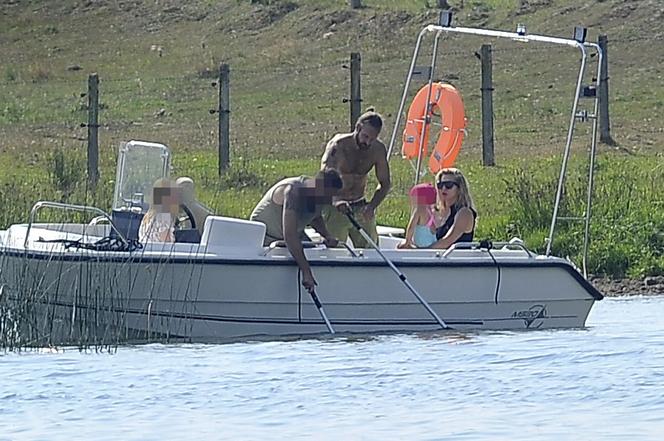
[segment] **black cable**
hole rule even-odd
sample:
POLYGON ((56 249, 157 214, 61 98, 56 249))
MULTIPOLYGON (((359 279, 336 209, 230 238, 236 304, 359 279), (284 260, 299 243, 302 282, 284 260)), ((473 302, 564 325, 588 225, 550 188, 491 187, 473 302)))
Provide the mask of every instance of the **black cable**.
POLYGON ((59 243, 63 244, 66 250, 71 248, 97 251, 116 252, 131 252, 142 249, 143 245, 138 240, 128 240, 127 242, 123 242, 120 238, 107 236, 93 243, 82 242, 81 240, 75 240, 61 239, 47 240, 41 239, 36 242, 45 243, 59 243))
POLYGON ((495 304, 498 304, 498 295, 500 287, 501 279, 501 269, 496 259, 490 250, 494 247, 490 240, 483 240, 479 242, 480 249, 486 249, 486 250, 493 261, 496 267, 497 271, 497 278, 496 287, 494 295, 494 300, 495 304))

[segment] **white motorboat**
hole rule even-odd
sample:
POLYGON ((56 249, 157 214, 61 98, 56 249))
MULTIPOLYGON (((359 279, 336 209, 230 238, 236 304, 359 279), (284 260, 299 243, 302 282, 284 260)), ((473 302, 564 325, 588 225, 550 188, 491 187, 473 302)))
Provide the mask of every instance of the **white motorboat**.
MULTIPOLYGON (((68 342, 108 343, 126 338, 167 338, 205 341, 264 336, 310 335, 328 332, 325 317, 336 332, 359 333, 429 331, 447 327, 460 330, 569 328, 583 327, 592 305, 603 296, 585 279, 585 259, 583 273, 568 260, 546 254, 537 256, 520 241, 458 244, 446 250, 397 250, 397 239, 387 234, 380 235, 380 249, 327 248, 317 245, 304 250, 317 277, 321 310, 301 286, 299 270, 286 248, 263 246, 265 225, 251 221, 218 216, 207 217, 200 243, 136 243, 132 238, 145 206, 142 198, 156 178, 169 174, 169 150, 160 144, 131 141, 120 150, 113 212, 108 214, 96 208, 40 201, 33 207, 27 224, 13 225, 0 233, 0 323, 5 341, 13 339, 20 344, 46 344, 68 342), (98 215, 88 223, 36 223, 36 214, 45 209, 74 210, 98 215)), ((582 59, 549 240, 552 244, 557 218, 588 50, 600 51, 596 45, 582 41, 525 34, 455 27, 444 24, 426 26, 418 40, 399 112, 401 116, 423 35, 433 33, 436 48, 440 35, 451 32, 509 38, 519 41, 567 45, 581 50, 582 59)), ((585 243, 587 250, 595 140, 593 129, 585 243)), ((434 80, 435 55, 429 73, 429 85, 434 80)), ((399 119, 389 147, 391 152, 397 133, 399 119)))

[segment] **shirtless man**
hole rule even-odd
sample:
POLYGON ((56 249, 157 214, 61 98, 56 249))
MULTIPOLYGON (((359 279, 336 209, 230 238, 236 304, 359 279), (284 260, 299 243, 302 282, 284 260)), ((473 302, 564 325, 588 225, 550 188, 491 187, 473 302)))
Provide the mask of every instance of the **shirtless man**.
POLYGON ((355 247, 366 248, 368 244, 360 234, 355 230, 344 213, 350 212, 376 243, 378 239, 376 228, 375 210, 388 194, 391 186, 386 146, 377 138, 383 126, 382 116, 370 109, 358 118, 354 132, 336 135, 328 142, 321 163, 321 169, 330 168, 338 170, 343 182, 343 187, 334 200, 335 209, 324 209, 323 217, 330 233, 340 241, 345 242, 349 234, 355 247), (365 197, 368 175, 373 168, 379 184, 369 202, 365 197))

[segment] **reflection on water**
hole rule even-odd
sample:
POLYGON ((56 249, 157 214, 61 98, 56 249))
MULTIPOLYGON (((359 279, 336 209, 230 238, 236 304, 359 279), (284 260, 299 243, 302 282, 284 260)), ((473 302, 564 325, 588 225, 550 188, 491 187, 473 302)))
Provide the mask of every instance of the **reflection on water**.
POLYGON ((401 335, 324 337, 320 339, 245 342, 222 345, 156 345, 121 347, 116 354, 80 353, 76 350, 32 352, 0 355, 0 439, 193 439, 268 439, 473 439, 631 439, 659 439, 664 426, 664 298, 607 299, 595 305, 586 329, 526 332, 490 332, 474 333, 442 332, 401 335))

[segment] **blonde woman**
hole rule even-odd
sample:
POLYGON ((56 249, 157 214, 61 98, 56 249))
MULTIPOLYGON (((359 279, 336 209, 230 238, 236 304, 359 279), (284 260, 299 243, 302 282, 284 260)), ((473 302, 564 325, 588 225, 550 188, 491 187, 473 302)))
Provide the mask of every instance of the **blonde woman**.
POLYGON ((475 225, 477 216, 467 181, 461 171, 455 168, 445 168, 438 172, 435 179, 435 184, 437 191, 437 224, 436 235, 437 241, 431 245, 431 248, 447 249, 456 242, 469 242, 473 240, 475 225))
POLYGON ((148 242, 174 242, 174 231, 180 203, 180 192, 177 186, 170 180, 166 178, 161 178, 154 183, 152 194, 152 203, 150 208, 143 218, 139 230, 139 241, 143 243, 148 242))

